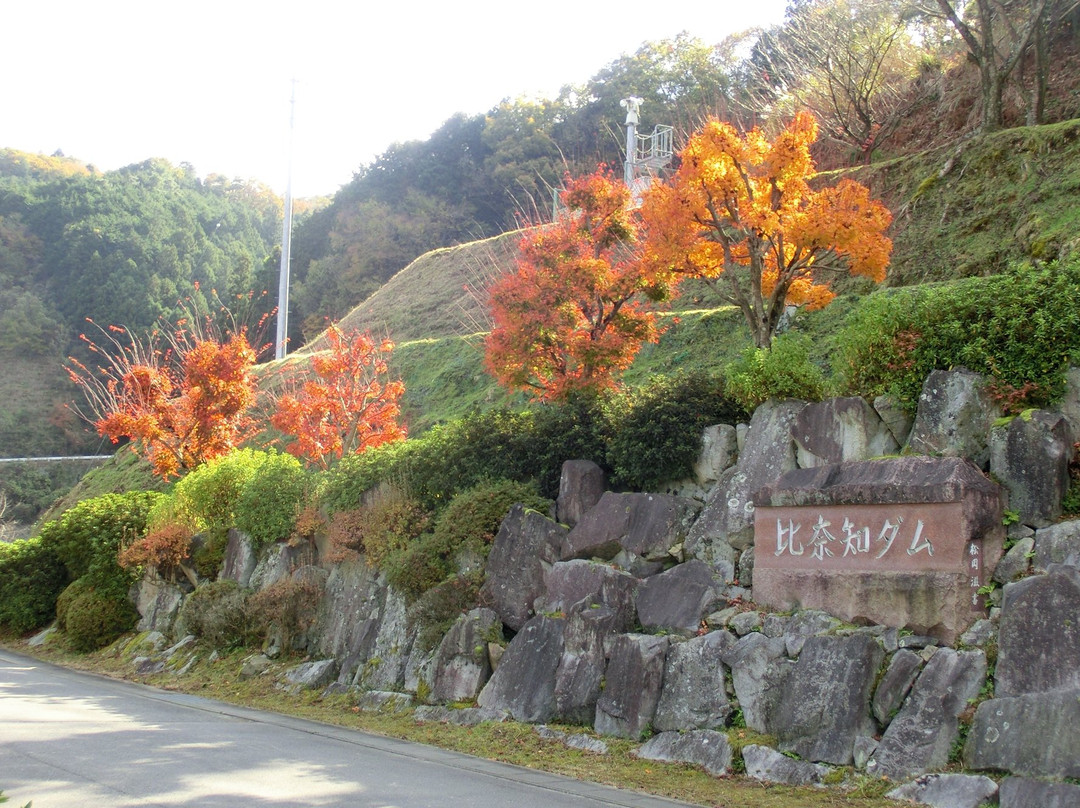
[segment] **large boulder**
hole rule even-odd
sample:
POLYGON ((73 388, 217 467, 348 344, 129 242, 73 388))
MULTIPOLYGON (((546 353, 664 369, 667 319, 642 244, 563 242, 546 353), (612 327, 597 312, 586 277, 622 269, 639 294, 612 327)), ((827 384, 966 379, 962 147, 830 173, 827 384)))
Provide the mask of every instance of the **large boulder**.
POLYGON ((1061 516, 1063 498, 1069 486, 1069 463, 1073 454, 1070 425, 1063 415, 1038 410, 1025 412, 992 431, 990 447, 990 472, 1009 493, 1009 509, 1018 513, 1021 523, 1036 527, 1045 527, 1061 516))
POLYGON ((887 793, 890 799, 943 808, 978 808, 992 801, 998 790, 997 783, 989 777, 960 774, 932 774, 922 776, 887 793))
POLYGON ((248 536, 235 528, 229 528, 227 535, 227 542, 224 560, 220 578, 234 580, 242 587, 248 587, 257 565, 257 555, 253 544, 248 536))
POLYGON ((767 746, 752 744, 743 747, 741 751, 747 776, 763 782, 776 783, 795 786, 805 786, 819 783, 827 770, 825 766, 791 758, 767 746))
POLYGON ((480 608, 472 610, 458 619, 442 639, 433 664, 434 673, 429 699, 432 703, 447 703, 474 700, 492 673, 486 644, 493 632, 501 632, 502 626, 497 614, 489 609, 480 608))
POLYGON ((975 698, 983 687, 986 674, 986 658, 982 651, 956 651, 947 648, 936 651, 921 673, 899 713, 890 724, 867 766, 867 772, 875 776, 886 776, 894 780, 904 780, 943 767, 947 762, 953 744, 959 736, 959 717, 971 699, 975 698))
POLYGON ((806 760, 850 766, 856 737, 874 734, 875 727, 868 708, 873 686, 884 655, 883 649, 873 638, 865 635, 853 635, 846 637, 812 637, 805 644, 789 676, 774 719, 775 730, 782 751, 793 751, 806 760))
POLYGON ((591 724, 595 718, 596 704, 603 687, 607 662, 605 646, 615 633, 614 628, 622 623, 620 615, 594 597, 588 597, 575 604, 569 611, 565 621, 563 649, 555 674, 554 691, 555 708, 553 718, 564 722, 578 724, 591 724))
POLYGON ((1080 804, 1080 785, 1061 783, 1050 783, 1018 777, 1007 777, 1001 783, 999 789, 999 808, 1031 808, 1036 805, 1040 808, 1074 808, 1080 804))
POLYGON ((584 515, 566 536, 562 545, 561 556, 563 560, 597 558, 610 561, 622 550, 648 560, 662 560, 670 557, 673 549, 684 542, 687 532, 697 515, 700 506, 691 499, 664 494, 606 492, 597 504, 584 515))
POLYGON ((807 404, 801 400, 767 401, 755 411, 736 465, 723 473, 710 493, 701 514, 689 532, 685 550, 687 555, 706 561, 721 571, 726 563, 734 564, 734 550, 741 550, 753 543, 754 509, 753 496, 758 489, 777 480, 782 474, 796 467, 795 443, 792 438, 792 428, 799 413, 807 404))
POLYGON ((1080 690, 1065 690, 1006 698, 995 698, 979 704, 966 742, 963 755, 965 766, 978 770, 998 770, 1025 777, 1080 778, 1080 702, 1080 690))
POLYGON ((719 479, 720 475, 734 464, 738 457, 738 446, 735 427, 727 424, 719 424, 708 427, 703 431, 701 449, 698 459, 693 464, 694 477, 697 484, 708 489, 719 479))
POLYGON ((669 641, 667 637, 633 634, 624 634, 616 638, 609 660, 604 690, 597 702, 594 728, 598 733, 636 740, 641 738, 652 722, 660 694, 666 653, 669 641))
POLYGON ((556 712, 555 695, 555 678, 564 648, 565 619, 539 616, 529 620, 513 638, 494 673, 478 696, 477 702, 480 707, 491 710, 508 712, 515 720, 532 723, 542 723, 551 719, 556 712))
POLYGON ((418 628, 409 626, 404 596, 388 587, 383 600, 370 657, 357 669, 353 684, 362 690, 393 691, 401 689, 405 683, 407 667, 418 628))
POLYGON ((1033 566, 1036 571, 1044 572, 1053 564, 1066 564, 1080 568, 1080 520, 1073 519, 1038 529, 1034 537, 1034 553, 1033 566))
POLYGON ((760 733, 771 733, 775 728, 774 718, 784 694, 786 684, 795 663, 785 657, 785 646, 783 638, 769 638, 759 632, 752 632, 743 637, 721 657, 731 671, 733 687, 747 727, 760 733))
POLYGON ((347 685, 352 683, 358 671, 372 656, 378 637, 378 631, 386 596, 386 588, 377 571, 360 559, 337 564, 331 570, 326 582, 313 635, 317 638, 315 652, 318 657, 338 659, 340 669, 339 682, 347 685))
POLYGON ((709 730, 694 730, 683 733, 679 732, 662 732, 652 737, 634 753, 637 757, 650 760, 685 763, 702 766, 708 774, 719 777, 729 774, 732 760, 732 749, 725 734, 709 730))
POLYGON ((1004 697, 1057 690, 1080 689, 1080 569, 1059 565, 1051 565, 1051 572, 1012 583, 1005 587, 998 640, 999 648, 995 676, 995 696, 1004 697))
POLYGON ((986 389, 986 377, 964 369, 951 371, 935 370, 926 378, 920 397, 914 424, 908 442, 908 448, 912 453, 966 458, 985 469, 989 459, 989 436, 994 423, 1001 415, 1001 409, 992 399, 986 389))
POLYGON ((569 527, 573 527, 589 509, 598 503, 606 488, 607 482, 605 473, 599 465, 590 460, 566 460, 562 466, 558 496, 555 504, 556 520, 569 527))
POLYGON ((566 528, 537 512, 516 503, 511 509, 501 525, 492 545, 486 570, 486 578, 481 590, 481 600, 495 610, 505 624, 515 631, 522 628, 532 616, 536 599, 544 593, 544 577, 546 569, 558 559, 558 549, 567 532, 566 528))
POLYGON ((887 726, 891 720, 893 715, 897 713, 916 679, 922 666, 922 658, 910 649, 899 649, 893 656, 884 675, 876 687, 871 704, 872 713, 881 726, 887 726))
POLYGON ((147 572, 133 588, 133 599, 140 618, 136 628, 140 631, 158 631, 167 635, 171 635, 185 597, 191 587, 164 579, 155 570, 147 572))
POLYGON ((667 651, 662 687, 653 722, 654 729, 661 731, 680 731, 698 729, 715 729, 724 727, 731 712, 725 686, 725 670, 720 657, 732 648, 737 641, 733 635, 722 629, 686 641, 671 643, 667 651))
POLYGON ((704 562, 695 559, 676 566, 667 571, 648 578, 641 583, 637 596, 637 610, 639 619, 644 630, 652 632, 662 631, 687 637, 695 635, 701 626, 702 618, 711 612, 721 599, 720 589, 714 582, 710 568, 704 562))
POLYGON ((900 447, 889 428, 874 409, 861 397, 832 398, 823 402, 809 404, 799 412, 791 430, 798 448, 797 457, 800 467, 810 467, 842 462, 864 460, 895 453, 900 447))
POLYGON ((640 581, 632 575, 607 564, 579 559, 554 563, 544 573, 544 593, 541 611, 549 613, 568 613, 574 605, 588 597, 593 597, 596 603, 608 606, 616 617, 613 629, 617 634, 631 630, 635 623, 635 602, 640 581))

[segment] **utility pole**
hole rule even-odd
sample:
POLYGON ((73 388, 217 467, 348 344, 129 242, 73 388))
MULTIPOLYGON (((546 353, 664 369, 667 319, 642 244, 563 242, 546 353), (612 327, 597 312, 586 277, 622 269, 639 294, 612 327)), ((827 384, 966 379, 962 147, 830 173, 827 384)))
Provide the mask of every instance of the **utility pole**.
POLYGON ((290 105, 290 112, 287 185, 285 195, 278 297, 277 326, 275 348, 275 358, 280 360, 285 357, 288 332, 289 281, 291 250, 292 210, 292 171, 295 109, 295 92, 296 80, 293 78, 290 105))

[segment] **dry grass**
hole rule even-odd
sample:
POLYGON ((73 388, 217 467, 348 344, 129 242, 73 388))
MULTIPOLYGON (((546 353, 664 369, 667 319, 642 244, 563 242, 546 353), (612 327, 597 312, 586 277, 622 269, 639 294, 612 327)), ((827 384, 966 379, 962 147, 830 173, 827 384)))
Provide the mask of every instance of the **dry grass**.
MULTIPOLYGON (((7 648, 64 666, 228 702, 447 749, 487 759, 672 798, 711 808, 885 808, 896 804, 882 796, 893 784, 846 771, 844 784, 828 788, 792 787, 761 783, 739 775, 715 778, 692 766, 641 760, 631 754, 638 745, 624 740, 605 738, 610 753, 598 755, 569 748, 558 741, 540 738, 532 726, 511 722, 470 727, 415 721, 410 713, 395 714, 361 711, 350 695, 322 696, 313 691, 290 697, 274 687, 274 674, 301 660, 279 660, 266 675, 242 681, 239 677, 240 666, 251 650, 228 653, 213 663, 201 661, 183 676, 166 673, 141 678, 134 673, 130 661, 119 652, 124 640, 102 651, 87 655, 72 654, 60 640, 32 650, 20 642, 6 642, 7 648)), ((760 739, 748 730, 733 729, 728 732, 735 749, 760 739)), ((581 732, 582 728, 566 728, 570 732, 581 732)))

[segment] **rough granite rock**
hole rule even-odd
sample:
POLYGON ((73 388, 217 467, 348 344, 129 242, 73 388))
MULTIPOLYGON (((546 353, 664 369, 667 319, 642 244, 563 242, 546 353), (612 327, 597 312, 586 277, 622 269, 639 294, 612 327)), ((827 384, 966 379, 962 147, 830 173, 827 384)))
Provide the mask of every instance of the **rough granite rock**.
POLYGON ((252 576, 257 566, 257 555, 250 539, 247 535, 234 528, 230 528, 227 533, 227 543, 224 562, 220 578, 234 580, 242 587, 248 587, 251 583, 252 576))
POLYGON ((558 495, 555 506, 556 521, 572 528, 590 508, 598 503, 607 486, 606 476, 602 468, 592 461, 579 459, 565 461, 562 465, 558 495))
POLYGON ((494 631, 501 631, 501 621, 493 610, 481 608, 472 610, 459 618, 443 638, 435 657, 433 679, 429 700, 433 703, 449 703, 474 700, 492 673, 487 648, 487 639, 494 631))
POLYGON ((1075 808, 1080 805, 1080 785, 1061 783, 1050 783, 1018 777, 1007 777, 999 785, 999 808, 1075 808))
POLYGON ((409 625, 404 597, 391 588, 386 588, 370 658, 357 667, 353 685, 362 690, 389 691, 399 690, 405 685, 406 670, 418 629, 409 625))
POLYGON ((732 758, 732 750, 726 735, 712 730, 692 730, 687 732, 662 732, 652 737, 634 753, 636 757, 651 760, 686 763, 702 766, 709 775, 720 777, 730 773, 732 758))
POLYGON ((667 637, 635 634, 625 634, 617 637, 611 652, 607 671, 605 688, 598 699, 594 727, 597 733, 636 740, 641 738, 651 724, 659 700, 666 653, 669 641, 667 637))
POLYGON ((865 635, 854 635, 847 637, 812 636, 804 645, 794 668, 789 675, 773 721, 773 732, 779 739, 781 751, 793 751, 806 760, 841 765, 851 765, 855 737, 874 734, 874 725, 869 710, 870 696, 885 652, 873 638, 865 635))
POLYGON ((958 735, 959 715, 967 706, 968 700, 976 697, 984 684, 986 673, 986 658, 982 651, 956 651, 945 647, 936 651, 919 676, 903 706, 883 735, 880 744, 867 766, 867 772, 876 777, 887 776, 894 780, 905 780, 942 767, 947 763, 950 750, 958 735))
POLYGON ((886 394, 875 398, 873 404, 874 409, 882 420, 886 424, 898 446, 906 446, 913 424, 913 419, 896 400, 886 394))
POLYGON ((544 594, 542 603, 537 606, 538 611, 549 613, 562 612, 567 614, 575 604, 590 596, 594 598, 595 602, 609 607, 615 617, 613 628, 614 633, 623 633, 632 629, 636 621, 635 602, 640 581, 632 575, 607 564, 579 559, 554 563, 544 574, 544 594))
POLYGON ((922 658, 911 649, 900 649, 894 654, 884 675, 878 684, 871 702, 872 713, 882 727, 887 726, 895 713, 899 710, 922 666, 922 658))
POLYGON ((550 720, 555 712, 555 675, 563 653, 565 619, 539 616, 529 620, 514 637, 501 660, 498 668, 480 693, 477 702, 480 707, 509 713, 515 720, 532 723, 541 723, 550 720))
POLYGON ((1053 564, 1067 564, 1071 566, 1080 566, 1080 520, 1068 520, 1036 531, 1034 539, 1035 543, 1033 566, 1036 572, 1044 572, 1053 564))
POLYGON ((369 660, 376 644, 380 619, 386 596, 386 587, 380 580, 378 572, 361 560, 338 563, 332 569, 326 583, 314 632, 317 639, 315 654, 321 657, 338 659, 340 666, 340 681, 347 685, 352 683, 358 670, 369 660))
POLYGON ((638 617, 644 630, 650 632, 662 631, 687 637, 694 636, 700 627, 702 618, 713 610, 722 599, 709 567, 702 561, 693 559, 647 579, 641 583, 636 600, 638 617))
POLYGON ((1053 690, 1080 689, 1080 569, 1061 565, 1051 565, 1051 571, 1044 575, 1033 576, 1005 586, 998 640, 999 649, 995 675, 995 695, 999 698, 1053 690))
POLYGON ((938 808, 977 808, 993 800, 998 790, 997 783, 990 778, 982 775, 950 774, 930 774, 922 776, 887 793, 888 798, 900 801, 907 801, 938 808))
POLYGON ((747 776, 765 782, 796 786, 817 784, 828 771, 828 766, 791 758, 767 746, 752 744, 743 747, 741 751, 747 776))
POLYGON ((1008 584, 1025 575, 1029 572, 1031 565, 1030 559, 1033 553, 1035 544, 1034 537, 1027 537, 1018 540, 1005 554, 999 562, 993 573, 992 579, 996 582, 1003 584, 1008 584))
POLYGON ((785 472, 796 468, 795 445, 791 435, 792 425, 806 402, 789 400, 766 402, 755 411, 736 465, 723 473, 711 491, 704 508, 688 534, 685 549, 686 556, 703 560, 720 573, 726 571, 726 564, 734 564, 736 550, 744 550, 753 543, 754 525, 754 494, 760 488, 775 481, 785 472))
POLYGON ((671 642, 667 653, 661 693, 653 721, 653 728, 659 731, 678 731, 694 729, 716 729, 725 726, 731 710, 725 687, 725 671, 720 657, 732 648, 738 640, 729 632, 720 630, 682 642, 671 642))
POLYGON ((505 518, 493 542, 488 561, 485 581, 481 590, 481 601, 489 605, 500 617, 505 624, 515 631, 521 629, 532 616, 535 600, 543 595, 545 570, 558 560, 558 549, 567 533, 567 529, 536 511, 528 510, 521 504, 515 504, 505 518))
POLYGON ((594 595, 580 601, 569 610, 565 623, 563 649, 555 674, 554 693, 555 705, 554 718, 567 723, 590 724, 594 721, 597 701, 602 689, 606 667, 605 645, 615 634, 623 631, 620 617, 608 606, 598 601, 594 595))
POLYGON ((1049 526, 1061 516, 1062 500, 1069 487, 1069 463, 1073 454, 1070 426, 1064 416, 1042 410, 1025 412, 1011 419, 1008 424, 993 429, 990 444, 990 472, 1009 493, 1009 509, 1017 512, 1021 523, 1036 527, 1049 526))
POLYGON ((710 425, 703 431, 701 449, 698 459, 692 464, 696 482, 701 486, 710 487, 719 479, 720 475, 737 461, 738 453, 738 446, 735 427, 727 424, 710 425))
POLYGON ((783 634, 787 655, 793 658, 798 657, 806 641, 811 637, 829 632, 839 626, 841 621, 829 614, 815 610, 803 610, 794 615, 785 624, 783 634))
POLYGON ((282 676, 286 689, 295 692, 301 690, 319 689, 332 683, 338 674, 338 665, 335 659, 323 659, 304 663, 287 669, 282 676))
POLYGON ((978 770, 999 770, 1026 777, 1061 778, 1080 778, 1080 697, 1080 690, 1062 691, 1032 694, 1009 698, 995 698, 979 704, 965 745, 963 758, 966 768, 978 770))
POLYGON ((912 453, 967 458, 981 468, 985 468, 989 460, 989 437, 993 424, 1001 415, 1001 409, 987 393, 985 376, 963 369, 949 371, 935 370, 927 377, 922 390, 915 419, 907 446, 912 453))
POLYGON ((168 581, 160 577, 154 569, 142 577, 133 589, 135 606, 141 618, 136 627, 138 631, 160 631, 170 635, 173 631, 186 593, 191 587, 168 581))
POLYGON ((609 561, 623 549, 647 560, 662 560, 670 558, 674 547, 682 544, 701 506, 691 499, 664 494, 605 492, 598 503, 583 516, 563 540, 560 556, 561 560, 598 558, 609 561))
POLYGON ((783 695, 786 683, 795 663, 785 657, 784 642, 782 638, 770 639, 759 633, 751 633, 742 638, 727 652, 722 655, 722 661, 731 669, 734 691, 748 728, 763 733, 770 733, 775 725, 773 718, 783 695))
POLYGON ((804 468, 834 463, 865 460, 897 452, 899 445, 888 427, 874 409, 861 397, 831 398, 823 402, 809 404, 800 411, 792 427, 792 434, 798 447, 797 458, 799 466, 804 468))

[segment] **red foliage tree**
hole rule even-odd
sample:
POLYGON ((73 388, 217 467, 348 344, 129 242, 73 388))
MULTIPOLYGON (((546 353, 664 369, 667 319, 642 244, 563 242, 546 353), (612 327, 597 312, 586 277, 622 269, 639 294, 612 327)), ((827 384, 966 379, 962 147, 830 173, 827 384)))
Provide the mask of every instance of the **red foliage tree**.
POLYGON ((561 199, 566 212, 550 225, 530 229, 520 242, 516 271, 500 278, 488 290, 493 327, 486 341, 486 367, 499 383, 512 390, 524 390, 541 400, 561 399, 578 390, 597 390, 615 385, 616 374, 630 365, 643 343, 658 339, 656 315, 645 307, 646 300, 662 300, 670 295, 669 273, 662 275, 648 271, 638 260, 634 250, 637 227, 629 206, 629 189, 602 169, 587 176, 567 180, 561 199))
POLYGON ((293 455, 325 467, 330 459, 406 438, 407 430, 397 420, 400 414, 399 400, 405 387, 400 381, 387 379, 387 359, 394 349, 393 343, 387 340, 377 344, 369 335, 354 331, 346 335, 334 324, 327 330, 330 349, 312 356, 306 378, 291 383, 286 391, 278 396, 271 422, 274 427, 296 439, 285 447, 293 455))
POLYGON ((71 356, 67 367, 70 378, 83 389, 90 412, 83 415, 94 424, 99 434, 115 442, 128 437, 161 478, 166 478, 227 453, 249 436, 253 424, 247 413, 255 400, 255 384, 251 371, 257 356, 242 329, 226 337, 215 337, 185 318, 173 328, 159 330, 141 341, 117 325, 101 331, 106 338, 104 347, 81 334, 91 353, 102 362, 93 370, 71 356))

